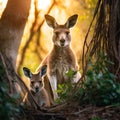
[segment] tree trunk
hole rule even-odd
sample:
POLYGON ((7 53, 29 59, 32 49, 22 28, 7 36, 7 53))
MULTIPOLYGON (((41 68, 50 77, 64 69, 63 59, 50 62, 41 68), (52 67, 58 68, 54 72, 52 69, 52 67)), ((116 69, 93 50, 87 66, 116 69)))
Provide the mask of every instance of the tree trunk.
POLYGON ((16 59, 20 43, 23 33, 25 26, 29 13, 30 6, 31 2, 31 0, 8 0, 7 6, 6 7, 4 11, 0 20, 0 52, 6 56, 7 56, 9 60, 10 59, 15 69, 16 62, 16 59))

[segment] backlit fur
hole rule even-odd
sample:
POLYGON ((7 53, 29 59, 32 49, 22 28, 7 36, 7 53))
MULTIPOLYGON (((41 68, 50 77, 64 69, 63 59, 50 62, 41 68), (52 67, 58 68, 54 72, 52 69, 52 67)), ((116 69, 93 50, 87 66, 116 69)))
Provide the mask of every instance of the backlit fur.
MULTIPOLYGON (((39 68, 38 66, 38 72, 42 65, 47 65, 47 75, 49 79, 52 89, 54 95, 54 99, 58 98, 58 96, 56 92, 57 88, 57 85, 60 84, 67 82, 69 80, 65 73, 71 69, 75 71, 78 71, 78 65, 76 61, 76 56, 75 56, 73 51, 70 46, 71 41, 70 28, 74 26, 76 22, 77 18, 77 15, 74 15, 70 17, 64 25, 58 25, 56 21, 52 16, 48 15, 46 15, 45 17, 48 25, 53 28, 53 37, 52 39, 53 43, 53 47, 51 51, 43 61, 40 66, 39 68)), ((73 81, 75 81, 77 82, 80 77, 79 71, 76 75, 76 76, 73 81)))

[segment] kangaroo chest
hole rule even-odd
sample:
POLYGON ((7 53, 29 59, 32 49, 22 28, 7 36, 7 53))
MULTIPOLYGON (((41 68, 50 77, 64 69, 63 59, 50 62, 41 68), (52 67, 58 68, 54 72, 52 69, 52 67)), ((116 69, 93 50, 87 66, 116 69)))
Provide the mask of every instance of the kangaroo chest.
POLYGON ((68 52, 70 51, 64 50, 60 50, 62 51, 58 51, 51 56, 50 70, 49 68, 50 72, 50 74, 56 75, 58 82, 59 83, 65 83, 63 82, 67 81, 67 79, 66 72, 69 71, 70 68, 74 69, 74 63, 75 59, 74 61, 74 56, 73 56, 68 52))
POLYGON ((69 64, 65 64, 61 62, 60 64, 58 63, 56 63, 55 69, 55 73, 59 84, 62 83, 66 82, 67 80, 67 75, 66 77, 67 70, 68 72, 71 66, 69 64))
POLYGON ((43 89, 37 93, 34 93, 32 90, 31 92, 33 95, 35 100, 40 106, 44 106, 46 103, 46 99, 44 94, 43 93, 43 89))

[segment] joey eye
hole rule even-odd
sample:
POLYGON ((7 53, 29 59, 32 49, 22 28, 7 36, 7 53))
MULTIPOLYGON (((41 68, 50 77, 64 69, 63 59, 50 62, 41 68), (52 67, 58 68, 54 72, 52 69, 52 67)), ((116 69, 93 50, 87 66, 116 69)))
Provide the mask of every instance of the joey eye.
POLYGON ((39 81, 40 85, 42 82, 43 81, 39 81))
POLYGON ((34 83, 34 81, 31 81, 32 86, 34 83))

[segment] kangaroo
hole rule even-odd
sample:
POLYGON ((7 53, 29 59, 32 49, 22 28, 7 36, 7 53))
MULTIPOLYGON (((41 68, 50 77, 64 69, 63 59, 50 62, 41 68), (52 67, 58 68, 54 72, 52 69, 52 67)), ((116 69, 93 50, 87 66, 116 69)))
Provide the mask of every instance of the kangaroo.
POLYGON ((28 78, 29 78, 30 82, 30 90, 33 96, 37 103, 41 106, 49 107, 50 105, 49 97, 47 92, 45 88, 44 87, 44 83, 43 79, 46 73, 47 69, 47 65, 43 65, 45 66, 42 66, 40 71, 38 73, 34 73, 34 74, 30 71, 31 70, 25 67, 23 67, 23 71, 25 76, 28 78))
MULTIPOLYGON (((59 97, 58 96, 56 92, 58 83, 59 84, 61 84, 69 81, 69 80, 66 75, 66 72, 70 70, 68 69, 71 69, 75 71, 78 71, 78 64, 77 65, 76 57, 70 45, 71 41, 70 28, 74 26, 76 23, 78 15, 76 14, 68 18, 67 22, 63 25, 59 25, 53 17, 49 15, 45 15, 45 19, 49 27, 53 28, 53 37, 52 39, 53 43, 53 47, 51 51, 47 56, 42 62, 41 64, 38 68, 38 72, 41 67, 40 66, 45 65, 47 65, 47 75, 53 92, 54 98, 54 100, 59 97)), ((80 77, 80 73, 78 72, 73 80, 77 82, 80 77)))

